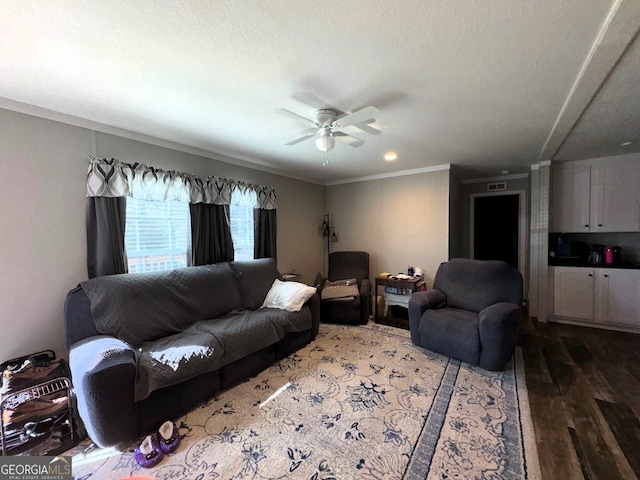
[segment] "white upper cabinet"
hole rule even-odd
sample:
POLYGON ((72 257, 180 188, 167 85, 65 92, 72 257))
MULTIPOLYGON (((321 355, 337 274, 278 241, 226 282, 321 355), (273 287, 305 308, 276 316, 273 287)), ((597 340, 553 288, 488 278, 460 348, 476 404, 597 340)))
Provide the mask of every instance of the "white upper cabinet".
POLYGON ((585 161, 578 162, 564 162, 554 166, 552 174, 552 232, 590 232, 590 200, 591 178, 591 165, 585 161))
POLYGON ((599 159, 554 164, 552 187, 552 217, 551 221, 552 231, 569 233, 576 232, 640 232, 640 161, 635 159, 610 157, 599 159))
POLYGON ((639 193, 640 183, 640 161, 622 160, 600 159, 591 166, 591 231, 598 232, 625 232, 640 231, 640 197, 639 193))

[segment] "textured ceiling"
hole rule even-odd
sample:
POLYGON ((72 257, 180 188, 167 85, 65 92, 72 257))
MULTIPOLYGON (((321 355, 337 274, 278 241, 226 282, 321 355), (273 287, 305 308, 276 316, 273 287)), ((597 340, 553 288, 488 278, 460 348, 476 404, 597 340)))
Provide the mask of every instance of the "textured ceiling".
POLYGON ((491 0, 319 2, 315 0, 225 1, 30 1, 0 0, 0 107, 46 114, 43 109, 170 141, 205 151, 215 158, 232 158, 321 184, 446 164, 458 165, 461 176, 491 176, 507 169, 512 173, 528 171, 531 164, 554 158, 582 158, 638 151, 639 54, 637 45, 631 46, 640 25, 639 0, 593 0, 533 1, 491 0), (373 126, 384 132, 376 137, 347 126, 344 131, 367 141, 356 149, 340 142, 326 155, 316 149, 312 139, 289 147, 284 144, 300 136, 306 125, 273 112, 282 107, 309 118, 317 108, 328 107, 351 113, 369 104, 382 110, 373 126), (391 164, 382 159, 386 151, 395 150, 400 158, 391 164), (628 138, 636 142, 622 151, 617 145, 628 138))

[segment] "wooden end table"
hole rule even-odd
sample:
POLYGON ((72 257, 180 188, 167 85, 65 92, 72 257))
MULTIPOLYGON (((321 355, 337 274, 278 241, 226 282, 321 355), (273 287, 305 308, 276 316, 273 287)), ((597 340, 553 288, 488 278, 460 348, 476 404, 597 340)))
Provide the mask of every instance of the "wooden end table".
POLYGON ((392 276, 385 277, 376 275, 375 280, 374 300, 375 304, 375 314, 374 318, 376 323, 394 326, 406 329, 409 329, 409 323, 408 318, 406 319, 387 315, 389 306, 394 305, 408 306, 408 301, 412 293, 421 290, 424 285, 424 280, 420 277, 413 276, 408 279, 399 279, 392 276), (379 287, 384 287, 385 289, 383 298, 385 302, 385 313, 379 315, 378 299, 379 287), (393 295, 392 300, 389 305, 386 303, 388 296, 386 291, 387 287, 395 289, 397 293, 390 293, 389 295, 393 295))

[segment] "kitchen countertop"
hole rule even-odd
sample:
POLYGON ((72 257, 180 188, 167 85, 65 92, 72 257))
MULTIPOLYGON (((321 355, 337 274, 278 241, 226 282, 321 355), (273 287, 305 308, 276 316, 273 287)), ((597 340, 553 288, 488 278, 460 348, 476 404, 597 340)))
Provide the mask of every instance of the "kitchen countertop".
POLYGON ((640 263, 630 262, 622 262, 618 264, 591 264, 578 258, 549 257, 548 266, 566 266, 588 268, 607 268, 630 269, 640 269, 640 263))

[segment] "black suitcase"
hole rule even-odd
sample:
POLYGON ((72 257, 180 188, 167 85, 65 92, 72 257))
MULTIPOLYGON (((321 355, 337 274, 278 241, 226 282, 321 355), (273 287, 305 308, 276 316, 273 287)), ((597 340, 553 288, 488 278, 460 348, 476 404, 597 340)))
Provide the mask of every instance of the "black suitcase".
POLYGON ((0 438, 2 455, 56 455, 74 446, 78 442, 74 426, 73 394, 69 368, 64 359, 57 359, 52 349, 5 361, 0 367, 2 371, 2 386, 0 392, 0 438))

